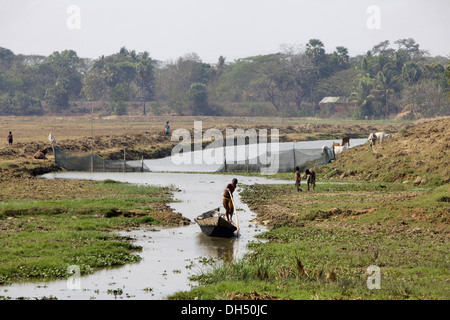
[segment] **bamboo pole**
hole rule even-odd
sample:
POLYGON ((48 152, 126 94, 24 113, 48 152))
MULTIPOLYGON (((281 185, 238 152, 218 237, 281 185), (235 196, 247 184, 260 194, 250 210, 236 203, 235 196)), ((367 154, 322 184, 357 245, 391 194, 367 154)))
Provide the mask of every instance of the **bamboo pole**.
POLYGON ((126 149, 124 149, 124 153, 123 166, 123 172, 126 172, 126 149))
POLYGON ((233 196, 230 191, 228 191, 230 195, 233 205, 234 213, 236 218, 237 234, 238 238, 240 236, 239 231, 239 220, 237 214, 236 207, 235 205, 233 196))

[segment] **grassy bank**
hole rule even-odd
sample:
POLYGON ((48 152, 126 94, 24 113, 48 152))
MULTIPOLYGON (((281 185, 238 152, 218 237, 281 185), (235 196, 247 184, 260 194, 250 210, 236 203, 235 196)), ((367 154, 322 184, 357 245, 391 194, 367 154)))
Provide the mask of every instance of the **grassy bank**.
POLYGON ((79 265, 82 274, 93 272, 97 268, 120 265, 141 260, 138 253, 141 248, 134 245, 127 239, 118 235, 113 231, 136 227, 144 224, 161 225, 189 223, 179 215, 170 211, 166 205, 171 199, 172 191, 167 188, 131 185, 108 180, 102 182, 63 180, 49 180, 30 177, 10 179, 10 184, 3 181, 0 196, 0 284, 21 279, 67 277, 67 267, 71 265, 79 265), (22 187, 21 192, 17 192, 18 187, 22 187))
POLYGON ((337 161, 329 165, 317 168, 317 172, 327 179, 337 179, 343 181, 377 181, 382 183, 389 182, 400 182, 411 185, 430 186, 438 186, 450 182, 450 167, 449 158, 450 146, 447 141, 450 134, 450 118, 447 117, 439 120, 420 123, 407 129, 403 129, 393 135, 392 139, 385 140, 383 144, 378 144, 372 148, 369 143, 355 147, 339 155, 337 161))
POLYGON ((242 192, 243 200, 257 213, 261 222, 269 226, 271 230, 259 236, 266 241, 252 245, 252 252, 242 260, 218 264, 211 271, 198 275, 197 279, 203 285, 190 291, 176 294, 173 299, 227 299, 235 297, 252 298, 256 292, 266 298, 295 299, 449 299, 449 220, 450 206, 447 196, 450 192, 449 184, 429 190, 414 190, 402 184, 386 184, 381 187, 376 183, 337 185, 327 184, 317 185, 315 192, 296 192, 294 186, 280 185, 255 185, 242 192), (369 289, 367 283, 369 276, 366 271, 371 264, 379 267, 381 278, 380 289, 369 289))

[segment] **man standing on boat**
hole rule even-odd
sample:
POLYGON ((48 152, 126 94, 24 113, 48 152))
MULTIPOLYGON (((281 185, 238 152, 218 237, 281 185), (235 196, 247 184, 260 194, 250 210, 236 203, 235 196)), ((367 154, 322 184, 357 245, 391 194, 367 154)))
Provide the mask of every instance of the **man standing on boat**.
POLYGON ((223 195, 223 205, 226 211, 226 217, 229 222, 233 221, 232 220, 232 216, 234 211, 233 200, 232 202, 233 193, 236 188, 238 181, 235 177, 231 183, 227 185, 223 195))

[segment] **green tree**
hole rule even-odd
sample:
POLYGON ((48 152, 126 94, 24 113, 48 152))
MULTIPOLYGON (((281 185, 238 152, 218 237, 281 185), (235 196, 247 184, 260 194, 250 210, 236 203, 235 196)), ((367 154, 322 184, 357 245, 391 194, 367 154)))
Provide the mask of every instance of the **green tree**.
POLYGON ((15 114, 24 115, 42 115, 43 111, 43 108, 40 100, 21 92, 20 92, 15 95, 15 96, 13 100, 13 104, 16 105, 15 114))
POLYGON ((308 43, 306 45, 306 54, 312 59, 312 63, 317 67, 320 67, 323 63, 325 59, 325 51, 323 42, 318 39, 310 39, 308 43))
POLYGON ((60 78, 56 81, 55 85, 47 89, 45 95, 45 99, 50 109, 55 112, 59 112, 67 110, 69 105, 69 97, 70 81, 66 78, 60 78))
POLYGON ((15 55, 11 50, 6 48, 0 47, 0 72, 4 72, 8 70, 12 67, 13 64, 15 59, 15 55))
POLYGON ((302 105, 310 89, 310 87, 315 76, 316 69, 312 62, 311 58, 302 50, 296 50, 292 49, 285 50, 283 55, 280 56, 282 67, 280 71, 284 76, 280 77, 282 81, 279 86, 280 92, 279 94, 286 110, 288 115, 292 109, 292 114, 298 114, 302 109, 302 105))
POLYGON ((128 100, 129 92, 129 85, 126 83, 120 83, 122 84, 117 84, 111 91, 111 101, 112 113, 116 114, 117 115, 123 115, 127 113, 126 106, 126 101, 128 100))
POLYGON ((61 79, 65 79, 65 81, 68 81, 67 89, 70 98, 74 99, 78 98, 82 88, 82 77, 81 70, 84 64, 83 60, 79 58, 76 52, 72 50, 65 50, 61 52, 56 51, 52 53, 44 64, 49 65, 49 76, 53 81, 54 86, 61 79))
POLYGON ((337 69, 339 70, 343 70, 348 68, 349 66, 349 58, 348 49, 342 46, 338 46, 334 52, 333 51, 333 56, 335 59, 337 65, 337 69))
POLYGON ((193 83, 190 88, 189 93, 189 97, 192 103, 192 113, 195 115, 202 115, 209 114, 210 112, 208 104, 208 94, 207 89, 205 84, 201 83, 193 83))
POLYGON ((281 54, 269 54, 271 55, 258 56, 251 59, 252 63, 251 65, 254 76, 250 83, 251 88, 266 101, 270 102, 274 106, 277 111, 281 111, 286 108, 280 92, 287 83, 287 74, 283 72, 282 58, 281 54))
POLYGON ((356 102, 357 108, 353 116, 356 118, 361 119, 372 117, 376 114, 376 110, 377 104, 375 96, 373 94, 373 90, 375 87, 376 81, 369 77, 362 77, 359 81, 356 91, 352 93, 352 100, 356 102))
POLYGON ((225 68, 226 66, 225 62, 226 60, 226 58, 221 55, 218 59, 218 62, 216 68, 220 71, 222 72, 225 68))
POLYGON ((395 51, 394 49, 390 48, 390 41, 388 40, 384 40, 386 41, 383 41, 374 46, 373 47, 370 52, 371 54, 371 56, 375 56, 382 55, 386 57, 392 57, 395 51))
POLYGON ((392 94, 397 90, 399 83, 396 77, 392 73, 389 69, 385 69, 385 70, 378 73, 376 78, 377 82, 377 86, 381 91, 383 97, 384 103, 384 110, 380 113, 385 117, 395 112, 396 111, 391 103, 389 105, 389 98, 390 94, 392 94))
POLYGON ((212 77, 213 68, 209 64, 203 63, 199 56, 195 53, 191 53, 179 58, 175 61, 167 63, 161 68, 157 70, 156 77, 156 96, 157 100, 168 101, 177 101, 182 105, 190 105, 189 92, 193 83, 201 83, 207 86, 209 83, 212 77))
POLYGON ((215 86, 215 90, 214 92, 218 100, 222 101, 233 102, 262 101, 258 95, 250 85, 250 83, 256 76, 253 63, 250 59, 240 59, 229 65, 226 71, 221 74, 215 86))
POLYGON ((430 79, 436 82, 436 83, 446 89, 448 85, 445 73, 445 69, 443 65, 439 63, 433 63, 431 64, 427 64, 423 66, 422 77, 424 79, 430 79))
POLYGON ((107 90, 107 86, 103 80, 104 80, 103 76, 99 71, 94 69, 89 72, 84 76, 83 81, 83 87, 82 91, 87 100, 93 101, 100 100, 108 98, 107 90))
POLYGON ((409 62, 405 63, 402 69, 402 78, 410 85, 411 85, 417 82, 421 77, 422 72, 421 72, 420 68, 416 63, 412 61, 407 61, 409 62))
POLYGON ((326 96, 339 96, 350 97, 355 90, 358 85, 358 81, 359 77, 363 76, 360 70, 353 68, 342 70, 337 72, 333 75, 327 78, 321 79, 318 82, 317 89, 317 93, 319 100, 326 96))
POLYGON ((155 78, 154 73, 154 62, 149 57, 148 53, 146 51, 136 66, 137 83, 140 89, 140 94, 143 105, 143 115, 146 115, 145 102, 147 100, 152 100, 154 97, 154 82, 155 78))
POLYGON ((448 88, 450 88, 450 60, 445 70, 445 75, 447 80, 448 88))
POLYGON ((444 89, 433 80, 431 79, 423 79, 410 86, 408 85, 403 92, 403 96, 401 102, 404 107, 408 106, 411 110, 420 116, 427 117, 446 116, 450 115, 450 101, 447 94, 444 89))
POLYGON ((394 42, 398 45, 397 53, 398 52, 403 56, 405 61, 409 61, 411 60, 416 62, 421 61, 423 61, 429 54, 429 52, 424 50, 420 50, 420 45, 416 43, 414 39, 410 38, 406 38, 408 39, 400 39, 394 42))
POLYGON ((126 101, 139 100, 143 103, 143 114, 146 114, 145 102, 149 100, 153 100, 155 95, 155 70, 156 62, 150 57, 148 52, 137 53, 133 50, 129 51, 126 47, 122 47, 119 52, 108 56, 103 56, 93 62, 92 67, 83 79, 83 92, 88 99, 92 100, 105 99, 110 99, 112 106, 112 112, 119 114, 123 114, 125 110, 126 101))
POLYGON ((306 54, 311 60, 314 67, 314 71, 312 74, 310 89, 311 87, 310 97, 311 101, 315 106, 317 104, 316 91, 316 84, 321 75, 325 60, 325 54, 324 45, 321 40, 315 39, 311 39, 306 45, 306 54))

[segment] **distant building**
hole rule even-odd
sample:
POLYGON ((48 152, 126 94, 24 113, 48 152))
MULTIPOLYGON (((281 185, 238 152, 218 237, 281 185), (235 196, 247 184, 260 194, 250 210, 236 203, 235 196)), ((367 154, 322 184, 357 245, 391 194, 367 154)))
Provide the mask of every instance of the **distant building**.
POLYGON ((322 111, 322 114, 330 115, 337 114, 335 113, 344 115, 347 114, 348 110, 349 100, 347 97, 339 96, 337 97, 324 97, 319 103, 320 110, 322 111))

